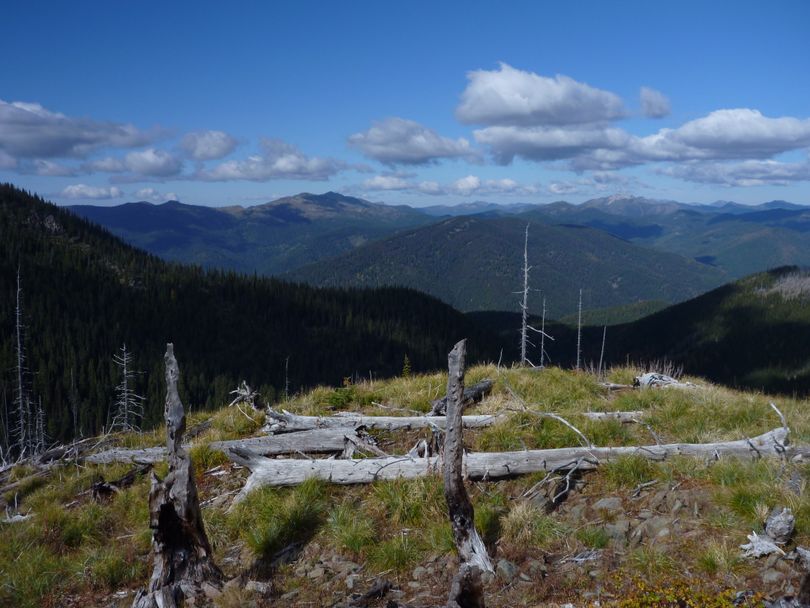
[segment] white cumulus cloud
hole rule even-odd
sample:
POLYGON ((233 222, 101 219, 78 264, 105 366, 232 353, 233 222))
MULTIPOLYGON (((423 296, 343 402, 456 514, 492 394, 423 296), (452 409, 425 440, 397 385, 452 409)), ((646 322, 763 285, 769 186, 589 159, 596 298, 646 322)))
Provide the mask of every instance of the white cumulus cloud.
POLYGON ((131 171, 142 176, 161 177, 173 176, 180 173, 183 165, 182 161, 166 151, 152 148, 148 148, 144 150, 132 152, 126 155, 124 161, 126 167, 131 171))
POLYGON ((196 160, 216 160, 224 157, 231 153, 236 147, 238 143, 236 139, 223 131, 209 130, 189 133, 184 136, 181 141, 181 146, 186 153, 192 158, 196 160))
POLYGON ((156 131, 144 132, 129 124, 100 121, 87 118, 78 118, 51 111, 37 103, 19 102, 7 102, 0 99, 0 151, 15 158, 83 157, 96 150, 104 148, 130 148, 145 145, 156 139, 160 134, 156 131))
POLYGON ((623 117, 625 112, 621 99, 614 93, 596 88, 563 75, 548 77, 516 69, 502 62, 498 70, 478 70, 467 73, 468 84, 461 96, 461 100, 456 110, 456 115, 462 122, 474 124, 516 126, 565 125, 610 121, 623 117))
POLYGON ((358 149, 366 156, 386 164, 418 165, 431 163, 444 158, 474 157, 476 153, 465 138, 453 139, 439 135, 438 133, 414 121, 396 117, 376 122, 366 131, 351 135, 348 139, 349 144, 358 149))

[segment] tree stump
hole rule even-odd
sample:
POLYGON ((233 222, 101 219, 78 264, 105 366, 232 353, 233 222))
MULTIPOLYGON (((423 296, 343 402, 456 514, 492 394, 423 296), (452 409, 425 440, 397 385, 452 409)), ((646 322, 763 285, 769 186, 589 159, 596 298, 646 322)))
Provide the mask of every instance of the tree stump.
POLYGON ((493 570, 484 544, 474 526, 474 509, 465 488, 462 474, 463 460, 463 442, 462 415, 464 404, 464 380, 466 349, 466 339, 456 344, 448 356, 447 417, 443 470, 444 476, 444 488, 454 540, 459 553, 460 567, 452 582, 447 607, 452 608, 484 608, 484 602, 481 572, 493 570))
POLYGON ((179 370, 173 351, 173 345, 169 342, 165 356, 167 394, 165 408, 169 472, 162 482, 152 471, 149 501, 154 557, 154 567, 148 590, 139 591, 133 603, 133 608, 173 608, 182 605, 183 601, 199 595, 219 591, 222 581, 222 573, 213 561, 211 547, 204 529, 191 460, 182 445, 186 422, 185 414, 177 389, 179 370))

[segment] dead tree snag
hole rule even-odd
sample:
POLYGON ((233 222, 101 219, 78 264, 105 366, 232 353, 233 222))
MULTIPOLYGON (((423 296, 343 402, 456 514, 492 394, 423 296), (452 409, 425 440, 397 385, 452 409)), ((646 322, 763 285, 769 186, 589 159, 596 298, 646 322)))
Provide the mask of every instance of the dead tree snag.
POLYGON ((448 608, 483 608, 484 602, 480 578, 482 571, 493 571, 484 543, 474 527, 474 510, 463 482, 463 446, 462 413, 464 405, 464 374, 466 350, 466 340, 462 340, 455 345, 448 358, 449 373, 447 391, 447 421, 443 463, 444 489, 455 543, 459 554, 461 565, 452 582, 448 608))
POLYGON ((222 573, 213 561, 211 548, 203 524, 191 460, 182 445, 186 422, 184 409, 177 390, 179 370, 171 342, 165 354, 166 384, 167 392, 165 410, 169 472, 162 482, 153 472, 149 500, 153 547, 155 556, 153 573, 147 590, 138 591, 132 608, 173 608, 181 605, 185 599, 207 594, 216 594, 221 585, 222 573))

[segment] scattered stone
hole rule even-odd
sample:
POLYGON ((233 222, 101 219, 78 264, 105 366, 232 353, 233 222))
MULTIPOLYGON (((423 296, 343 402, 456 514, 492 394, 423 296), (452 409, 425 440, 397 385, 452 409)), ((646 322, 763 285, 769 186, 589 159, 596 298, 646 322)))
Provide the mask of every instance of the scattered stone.
POLYGON ((272 589, 270 583, 258 581, 250 580, 245 584, 245 590, 253 592, 263 597, 265 597, 269 595, 272 589))
POLYGON ((761 580, 766 584, 775 584, 780 582, 784 580, 785 575, 777 570, 772 568, 771 568, 764 571, 761 575, 761 580))
POLYGON ((308 572, 307 577, 311 579, 317 579, 323 577, 325 573, 325 569, 321 566, 317 566, 308 572))
POLYGON ((518 573, 518 568, 514 563, 504 559, 502 559, 497 562, 496 571, 497 575, 506 583, 512 582, 512 581, 518 573))
POLYGON ((606 524, 603 528, 610 538, 618 543, 625 543, 630 531, 630 521, 622 519, 610 524, 606 524))
POLYGON ((790 508, 785 507, 781 509, 774 509, 768 517, 765 523, 765 532, 776 544, 784 544, 788 542, 793 533, 795 526, 795 519, 790 508))
POLYGON ((594 511, 602 511, 609 514, 615 514, 623 511, 623 506, 620 497, 605 497, 596 502, 593 506, 594 511))
POLYGON ((417 581, 418 581, 424 578, 427 572, 426 568, 419 566, 413 570, 412 574, 412 578, 417 581))

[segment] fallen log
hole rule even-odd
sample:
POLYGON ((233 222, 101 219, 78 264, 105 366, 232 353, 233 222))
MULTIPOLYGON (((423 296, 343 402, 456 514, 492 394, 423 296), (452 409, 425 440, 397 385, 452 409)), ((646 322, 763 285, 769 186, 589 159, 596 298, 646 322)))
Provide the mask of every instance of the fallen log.
MULTIPOLYGON (((298 453, 310 454, 329 453, 341 453, 349 447, 354 450, 365 451, 381 455, 372 438, 361 429, 337 428, 326 428, 299 432, 242 439, 212 442, 208 444, 211 449, 224 452, 231 448, 246 448, 264 456, 298 453)), ((108 464, 118 462, 140 464, 152 464, 166 460, 167 450, 163 445, 149 448, 134 449, 115 448, 87 456, 83 461, 93 464, 108 464)))
MULTIPOLYGON (((637 454, 652 460, 661 460, 680 455, 713 458, 732 456, 741 457, 788 457, 805 451, 784 447, 789 432, 786 428, 780 427, 753 438, 702 444, 677 443, 661 445, 614 447, 575 447, 505 452, 485 452, 467 453, 464 462, 465 477, 474 480, 493 480, 537 472, 562 471, 577 465, 580 470, 591 469, 622 456, 637 454)), ((439 457, 425 457, 395 456, 354 460, 315 460, 269 459, 248 450, 233 448, 226 451, 229 458, 252 471, 245 486, 235 500, 240 500, 255 488, 266 486, 284 486, 297 485, 310 478, 315 478, 338 484, 357 484, 397 478, 412 479, 439 473, 442 464, 439 457)))
POLYGON ((617 412, 586 412, 582 414, 587 418, 593 420, 616 420, 622 423, 637 423, 639 418, 643 416, 645 412, 643 411, 621 411, 617 412))
POLYGON ((183 437, 186 425, 186 416, 177 389, 179 371, 172 344, 167 344, 167 350, 164 356, 167 394, 164 413, 166 424, 169 471, 162 481, 152 472, 151 487, 149 497, 150 523, 154 553, 154 566, 148 588, 139 590, 132 604, 133 608, 177 608, 187 604, 186 600, 207 594, 216 594, 221 587, 223 575, 213 560, 211 547, 204 528, 194 477, 193 465, 183 446, 183 437))
POLYGON ((152 464, 166 460, 167 454, 167 449, 163 446, 158 446, 146 448, 136 449, 114 448, 88 455, 84 458, 84 462, 93 464, 129 463, 138 464, 152 464))
POLYGON ((483 541, 474 526, 474 509, 465 487, 462 473, 463 453, 462 413, 465 403, 464 377, 466 353, 466 340, 460 340, 448 355, 448 381, 445 402, 448 421, 444 446, 444 467, 443 474, 445 499, 447 503, 453 536, 460 560, 459 570, 452 580, 447 608, 484 608, 483 587, 481 581, 481 571, 494 571, 483 541))
POLYGON ((152 468, 152 464, 145 464, 132 469, 119 479, 108 482, 102 479, 92 484, 90 491, 93 498, 97 502, 108 498, 133 484, 137 479, 146 473, 152 468))
MULTIPOLYGON (((343 428, 356 429, 363 426, 367 429, 392 430, 409 430, 432 427, 445 428, 446 422, 446 416, 369 416, 350 414, 325 417, 296 415, 285 411, 277 412, 269 408, 266 416, 270 419, 263 430, 272 434, 295 432, 307 430, 331 428, 343 428)), ((462 423, 465 428, 481 428, 494 424, 503 418, 504 414, 482 415, 463 416, 462 423)))
MULTIPOLYGON (((485 379, 464 389, 462 400, 465 407, 478 402, 482 401, 484 397, 491 393, 493 385, 493 381, 489 379, 485 379)), ((447 410, 448 396, 443 397, 432 401, 432 408, 430 414, 432 416, 444 416, 447 410)))
POLYGON ((361 428, 352 429, 348 428, 325 428, 297 432, 235 440, 211 442, 209 448, 225 452, 232 448, 240 448, 247 449, 266 456, 299 453, 310 454, 342 452, 351 446, 361 451, 379 452, 373 439, 361 428))

